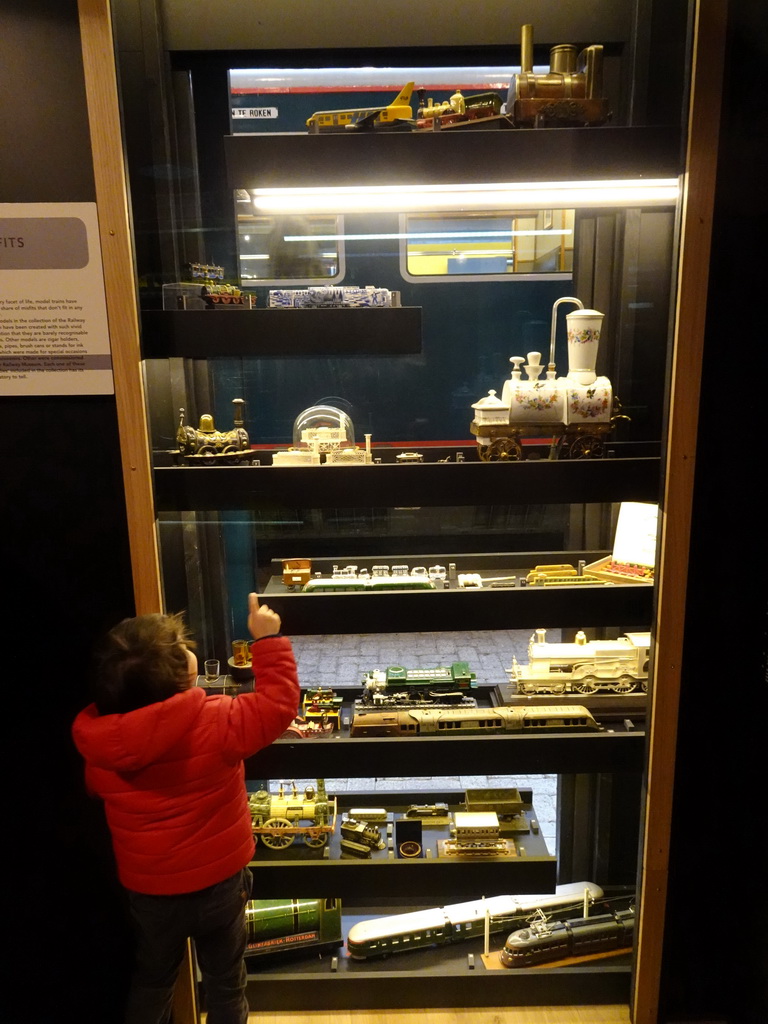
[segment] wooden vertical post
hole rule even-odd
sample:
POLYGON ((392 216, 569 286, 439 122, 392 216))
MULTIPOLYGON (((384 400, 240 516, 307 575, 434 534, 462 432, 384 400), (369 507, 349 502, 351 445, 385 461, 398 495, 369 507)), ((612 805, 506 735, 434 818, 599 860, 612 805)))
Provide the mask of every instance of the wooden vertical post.
POLYGON ((137 614, 162 611, 158 547, 153 502, 150 450, 145 408, 133 259, 112 30, 108 0, 79 0, 80 27, 105 288, 128 523, 135 601, 137 614))
POLYGON ((701 371, 717 157, 727 5, 723 0, 699 0, 696 8, 685 176, 683 184, 682 216, 675 327, 675 340, 666 446, 665 478, 660 523, 661 528, 655 639, 655 667, 648 749, 646 806, 640 880, 640 908, 633 996, 634 1024, 655 1024, 658 1010, 672 808, 681 665, 684 635, 686 594, 681 582, 687 579, 701 371))

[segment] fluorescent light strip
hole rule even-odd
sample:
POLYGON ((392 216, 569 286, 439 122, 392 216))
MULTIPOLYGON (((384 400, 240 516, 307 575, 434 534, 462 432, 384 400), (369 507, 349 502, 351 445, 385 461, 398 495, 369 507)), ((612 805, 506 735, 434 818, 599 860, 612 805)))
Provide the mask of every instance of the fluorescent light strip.
POLYGON ((496 237, 505 239, 511 236, 559 236, 572 234, 572 229, 520 229, 522 230, 489 231, 396 232, 392 233, 368 234, 293 235, 287 235, 282 238, 284 242, 371 240, 449 240, 459 238, 482 238, 487 239, 496 237))
POLYGON ((254 206, 264 213, 298 213, 390 211, 397 212, 428 210, 480 210, 522 208, 546 209, 590 206, 643 205, 671 205, 678 199, 679 184, 677 179, 635 179, 635 180, 457 185, 317 187, 313 188, 265 188, 252 190, 254 206))

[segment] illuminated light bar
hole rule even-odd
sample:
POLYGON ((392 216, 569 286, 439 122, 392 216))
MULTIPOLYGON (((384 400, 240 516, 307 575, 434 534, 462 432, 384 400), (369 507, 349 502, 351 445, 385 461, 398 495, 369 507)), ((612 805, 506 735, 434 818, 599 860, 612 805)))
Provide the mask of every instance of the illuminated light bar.
POLYGON ((596 181, 527 183, 495 183, 464 185, 358 186, 299 188, 263 188, 251 190, 254 206, 261 212, 271 214, 386 211, 399 212, 437 210, 553 209, 557 208, 608 207, 631 205, 674 205, 679 195, 679 181, 675 178, 596 181))
POLYGON ((486 239, 496 237, 506 239, 512 236, 560 236, 572 234, 572 229, 557 228, 559 229, 528 229, 497 231, 452 231, 430 232, 401 232, 366 234, 285 235, 282 241, 289 242, 355 240, 398 240, 402 239, 448 241, 458 238, 481 238, 486 239))

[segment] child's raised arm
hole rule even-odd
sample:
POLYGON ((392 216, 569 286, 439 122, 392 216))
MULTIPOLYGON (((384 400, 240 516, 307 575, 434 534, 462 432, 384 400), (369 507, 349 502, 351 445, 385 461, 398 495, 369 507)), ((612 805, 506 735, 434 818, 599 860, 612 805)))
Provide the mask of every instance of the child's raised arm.
POLYGON ((281 621, 280 616, 265 604, 260 606, 258 597, 256 593, 250 593, 248 600, 249 609, 248 620, 248 627, 252 637, 256 640, 279 633, 281 628, 281 621))

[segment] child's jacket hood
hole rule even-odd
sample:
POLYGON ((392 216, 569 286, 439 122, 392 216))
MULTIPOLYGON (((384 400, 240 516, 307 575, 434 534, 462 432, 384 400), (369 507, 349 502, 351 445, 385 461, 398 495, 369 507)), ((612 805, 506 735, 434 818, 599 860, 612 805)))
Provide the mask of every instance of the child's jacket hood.
POLYGON ((79 714, 73 726, 73 737, 79 751, 92 766, 118 772, 136 771, 156 762, 192 728, 202 710, 206 694, 201 688, 191 688, 167 699, 124 714, 100 715, 94 703, 79 714))

